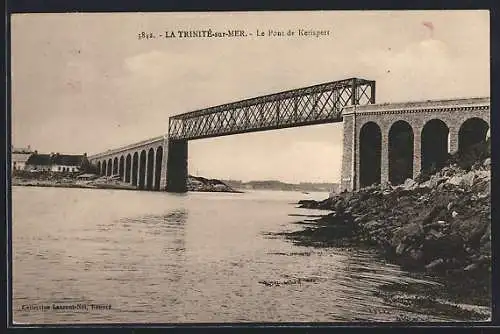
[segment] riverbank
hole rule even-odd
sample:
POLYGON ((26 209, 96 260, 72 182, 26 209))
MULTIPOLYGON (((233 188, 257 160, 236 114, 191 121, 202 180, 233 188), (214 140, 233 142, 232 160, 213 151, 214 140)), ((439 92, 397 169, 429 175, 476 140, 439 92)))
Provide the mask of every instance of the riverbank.
POLYGON ((108 182, 102 181, 100 182, 82 181, 69 180, 65 181, 43 180, 29 180, 16 178, 12 178, 12 186, 40 187, 49 187, 72 188, 99 189, 110 189, 133 190, 137 190, 137 187, 127 184, 119 182, 108 182))
MULTIPOLYGON (((435 174, 414 180, 409 179, 402 185, 395 187, 389 185, 368 187, 352 193, 345 192, 323 201, 299 201, 300 207, 305 208, 332 210, 332 212, 312 222, 306 223, 305 227, 298 231, 283 234, 299 245, 319 247, 370 247, 378 250, 382 258, 407 270, 435 277, 442 281, 446 289, 431 289, 422 292, 428 296, 427 301, 442 297, 465 303, 485 306, 489 306, 491 301, 491 183, 490 166, 491 160, 487 158, 469 168, 462 168, 455 164, 445 167, 435 174)), ((397 290, 398 287, 387 287, 388 290, 397 290)))
MULTIPOLYGON (((108 177, 104 176, 100 177, 95 176, 94 178, 87 180, 79 180, 73 175, 57 175, 44 173, 43 175, 22 173, 22 174, 12 176, 12 186, 52 187, 71 188, 100 189, 135 190, 139 189, 138 187, 122 181, 114 177, 108 177)), ((212 179, 208 179, 201 177, 189 176, 187 182, 188 191, 203 192, 219 192, 240 193, 242 192, 232 188, 218 180, 212 179)))

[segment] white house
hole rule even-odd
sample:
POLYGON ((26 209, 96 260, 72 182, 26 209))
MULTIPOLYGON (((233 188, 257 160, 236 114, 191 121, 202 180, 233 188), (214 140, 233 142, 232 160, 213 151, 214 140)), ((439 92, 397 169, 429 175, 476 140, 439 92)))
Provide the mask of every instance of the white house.
POLYGON ((26 169, 25 168, 26 163, 29 158, 34 152, 32 152, 30 146, 27 147, 29 148, 11 148, 11 171, 22 170, 26 169))
POLYGON ((34 154, 30 157, 26 163, 26 170, 33 171, 48 171, 66 173, 76 173, 81 171, 82 167, 86 160, 86 154, 82 155, 68 155, 56 153, 57 154, 52 153, 50 154, 34 154))

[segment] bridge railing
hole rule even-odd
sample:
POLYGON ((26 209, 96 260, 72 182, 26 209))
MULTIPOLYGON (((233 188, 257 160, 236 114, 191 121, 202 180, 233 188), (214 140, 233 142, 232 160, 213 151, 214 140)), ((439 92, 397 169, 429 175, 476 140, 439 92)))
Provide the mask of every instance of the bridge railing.
POLYGON ((332 122, 341 121, 341 113, 345 106, 371 104, 375 103, 375 81, 356 78, 346 79, 258 97, 221 105, 174 116, 169 118, 169 139, 194 139, 220 136, 240 133, 332 122))

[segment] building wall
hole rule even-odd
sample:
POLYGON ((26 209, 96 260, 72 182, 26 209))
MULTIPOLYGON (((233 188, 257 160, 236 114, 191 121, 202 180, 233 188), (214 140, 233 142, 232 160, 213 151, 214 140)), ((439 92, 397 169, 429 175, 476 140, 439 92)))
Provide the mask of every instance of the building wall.
POLYGON ((80 169, 79 166, 60 165, 52 165, 51 167, 51 171, 56 172, 79 172, 80 169))
POLYGON ((29 158, 32 154, 33 153, 28 153, 12 152, 11 159, 11 171, 18 170, 24 170, 26 165, 26 163, 29 158))
POLYGON ((32 171, 51 171, 51 166, 49 165, 32 165, 28 164, 25 166, 25 170, 32 171))
POLYGON ((11 164, 11 170, 24 170, 26 166, 25 162, 23 161, 12 161, 11 164))
POLYGON ((452 153, 457 151, 460 126, 467 120, 475 117, 480 118, 490 124, 490 98, 476 98, 472 99, 463 99, 404 103, 376 105, 356 106, 347 107, 343 114, 344 136, 343 158, 341 190, 359 189, 359 141, 361 129, 367 122, 374 122, 380 127, 382 138, 381 167, 381 184, 389 181, 389 130, 394 123, 400 120, 405 121, 411 125, 414 137, 413 177, 416 177, 420 171, 421 163, 421 135, 424 125, 432 119, 440 119, 449 127, 450 145, 449 149, 452 153), (353 156, 353 147, 356 151, 353 156), (354 177, 355 183, 351 183, 354 177))

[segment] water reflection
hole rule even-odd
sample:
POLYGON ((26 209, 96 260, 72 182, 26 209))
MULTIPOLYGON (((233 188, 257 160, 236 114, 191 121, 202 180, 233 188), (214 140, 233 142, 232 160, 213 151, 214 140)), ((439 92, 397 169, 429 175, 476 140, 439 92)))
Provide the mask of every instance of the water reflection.
POLYGON ((295 215, 318 214, 289 204, 297 193, 274 193, 222 194, 196 193, 179 196, 163 193, 106 191, 82 192, 77 189, 54 189, 18 188, 13 191, 14 208, 13 221, 13 301, 15 321, 29 323, 149 322, 224 322, 247 321, 256 322, 307 321, 388 321, 402 319, 444 320, 454 317, 428 307, 422 310, 395 303, 379 290, 385 284, 433 284, 424 278, 420 281, 396 267, 384 263, 373 253, 350 249, 323 249, 298 246, 281 238, 266 234, 297 229, 295 215), (61 303, 109 303, 113 308, 108 311, 73 312, 69 311, 39 312, 21 310, 22 304, 61 303))

